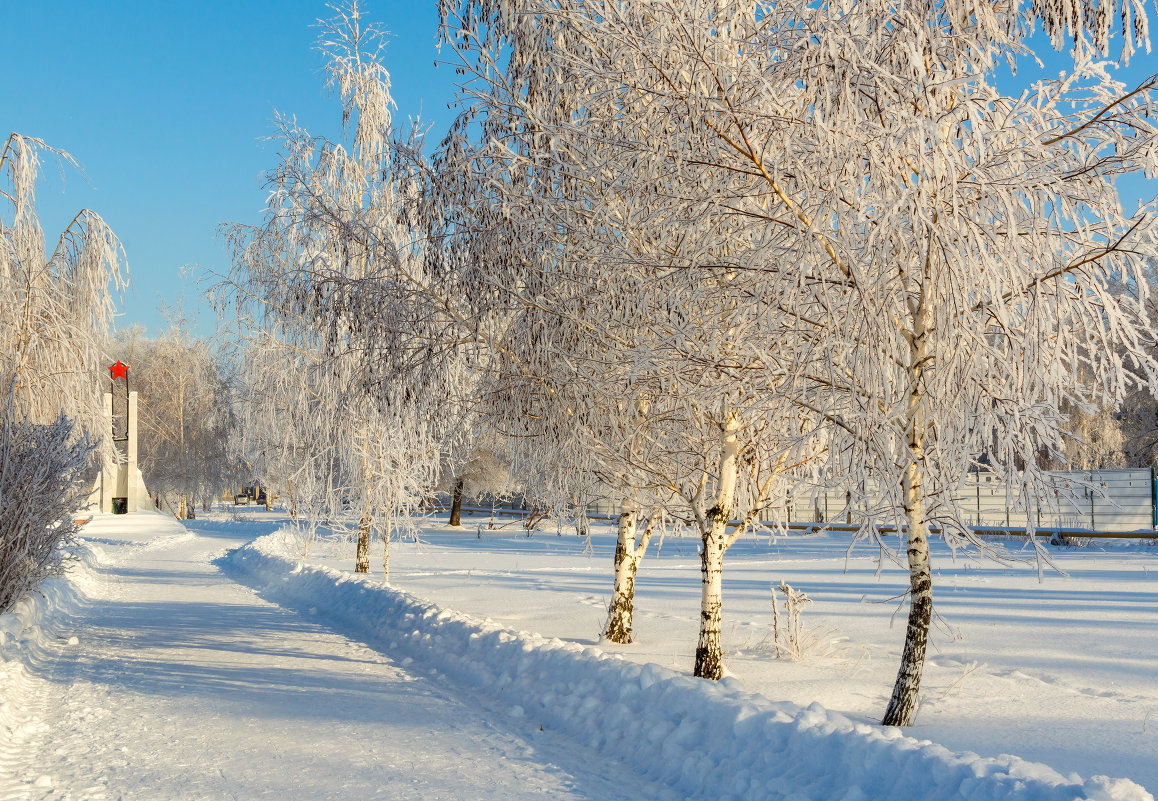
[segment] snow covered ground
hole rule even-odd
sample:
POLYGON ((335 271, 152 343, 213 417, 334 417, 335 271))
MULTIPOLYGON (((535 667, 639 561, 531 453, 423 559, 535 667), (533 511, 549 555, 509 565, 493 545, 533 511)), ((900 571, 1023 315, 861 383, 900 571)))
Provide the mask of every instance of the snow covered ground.
POLYGON ((155 515, 99 516, 85 529, 91 547, 84 568, 47 588, 46 597, 4 618, 8 629, 21 629, 0 647, 0 798, 151 801, 178 799, 531 799, 644 799, 665 797, 662 790, 617 764, 592 760, 590 752, 552 733, 530 733, 509 727, 484 704, 449 693, 439 682, 326 627, 320 620, 281 609, 226 578, 212 561, 264 529, 260 524, 224 533, 202 530, 190 535, 177 522, 155 515))
MULTIPOLYGON (((1062 774, 1125 776, 1158 793, 1158 592, 1158 546, 1104 540, 1087 548, 1050 549, 1064 575, 1046 569, 1040 580, 1033 560, 1012 566, 960 558, 935 545, 934 568, 936 620, 924 679, 920 714, 908 735, 988 757, 1009 754, 1049 765, 1062 774)), ((725 557, 725 642, 728 670, 749 691, 805 706, 815 703, 857 721, 875 725, 885 708, 899 662, 906 618, 895 600, 906 589, 906 572, 886 561, 878 574, 875 548, 864 547, 847 554, 847 535, 822 534, 741 540, 725 557), (803 619, 817 642, 800 663, 773 657, 771 587, 783 580, 811 597, 803 619)), ((573 534, 556 535, 548 524, 528 539, 516 522, 488 532, 486 517, 466 517, 461 532, 436 522, 424 528, 421 543, 394 543, 391 553, 391 585, 447 608, 491 618, 505 627, 595 645, 610 595, 611 527, 596 527, 590 550, 573 534)), ((599 645, 638 663, 653 662, 685 674, 692 666, 698 616, 699 564, 695 540, 670 537, 643 560, 638 580, 634 646, 599 645)), ((314 548, 310 562, 346 570, 353 566, 349 545, 314 548)), ((1022 544, 1010 541, 1006 546, 1017 556, 1022 544)))
POLYGON ((1146 547, 1057 551, 1067 577, 996 565, 935 559, 938 612, 918 723, 904 737, 876 726, 896 669, 904 614, 889 626, 905 576, 887 565, 878 578, 871 552, 844 554, 845 540, 834 535, 742 541, 729 554, 725 576, 726 645, 732 678, 719 685, 688 679, 699 596, 695 542, 670 537, 644 560, 638 584, 635 646, 595 647, 610 585, 611 532, 597 528, 590 548, 572 534, 523 536, 516 523, 498 532, 430 524, 419 543, 393 543, 391 584, 345 575, 353 560, 348 544, 316 546, 306 567, 282 556, 295 548, 279 535, 238 547, 281 526, 284 517, 248 511, 180 525, 159 516, 99 517, 85 529, 89 542, 78 570, 0 622, 0 798, 642 798, 1076 798, 1150 799, 1140 786, 1090 777, 1128 777, 1154 792, 1158 783, 1153 757, 1158 743, 1158 548, 1146 547), (814 598, 804 617, 817 643, 801 663, 775 659, 770 650, 771 585, 783 579, 814 598))

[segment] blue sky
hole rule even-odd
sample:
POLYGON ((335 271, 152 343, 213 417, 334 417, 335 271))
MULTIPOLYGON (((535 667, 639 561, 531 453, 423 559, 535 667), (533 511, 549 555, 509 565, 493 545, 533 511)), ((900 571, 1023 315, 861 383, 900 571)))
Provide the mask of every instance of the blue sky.
MULTIPOLYGON (((293 115, 314 134, 337 135, 340 120, 335 100, 325 91, 313 22, 330 13, 322 0, 197 0, 190 2, 126 0, 8 0, 3 11, 0 41, 7 73, 0 85, 0 133, 18 131, 70 152, 86 170, 84 176, 47 167, 39 198, 40 215, 50 235, 64 227, 81 206, 100 212, 124 242, 133 281, 121 304, 120 326, 142 323, 154 334, 161 330, 160 301, 194 310, 202 290, 188 264, 223 273, 230 259, 216 232, 221 222, 259 223, 265 196, 261 176, 276 162, 277 144, 270 141, 275 111, 293 115)), ((435 0, 366 0, 366 12, 393 34, 386 54, 400 119, 421 113, 438 139, 449 124, 456 77, 451 66, 437 67, 435 0)), ((1122 186, 1129 207, 1141 196, 1154 197, 1158 182, 1138 178, 1122 186)), ((1127 74, 1131 80, 1158 70, 1158 57, 1139 53, 1127 74)), ((201 303, 198 331, 210 335, 216 327, 212 311, 201 303)), ((1063 58, 1050 54, 1048 72, 1056 72, 1063 58)), ((1038 71, 1024 68, 1018 83, 1038 71)))
MULTIPOLYGON (((37 201, 48 236, 64 227, 81 206, 96 209, 120 237, 128 254, 132 283, 121 304, 120 327, 139 322, 156 334, 164 327, 157 309, 159 301, 194 308, 201 291, 183 266, 197 264, 218 272, 228 269, 229 257, 215 231, 222 222, 259 223, 264 200, 261 175, 276 163, 277 143, 263 140, 274 132, 274 111, 295 115, 313 133, 336 135, 341 120, 336 101, 325 91, 321 55, 314 48, 317 17, 331 15, 321 0, 199 0, 179 3, 135 0, 9 0, 0 16, 0 42, 8 75, 0 83, 0 129, 37 137, 72 154, 83 165, 85 176, 47 166, 37 201)), ((386 54, 400 119, 420 113, 435 126, 433 133, 440 138, 452 116, 445 106, 455 93, 453 68, 436 67, 436 4, 430 1, 368 0, 368 13, 393 34, 386 54)), ((208 334, 216 329, 211 309, 201 308, 198 331, 208 334)))

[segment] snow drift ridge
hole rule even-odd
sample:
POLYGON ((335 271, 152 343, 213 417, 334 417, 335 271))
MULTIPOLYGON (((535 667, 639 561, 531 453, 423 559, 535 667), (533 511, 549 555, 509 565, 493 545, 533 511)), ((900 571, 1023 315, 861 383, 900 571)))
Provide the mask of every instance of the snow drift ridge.
POLYGON ((1155 801, 1148 791, 1128 779, 1065 777, 1049 767, 1008 756, 990 759, 906 737, 900 731, 855 722, 814 704, 805 709, 745 692, 732 680, 714 683, 691 678, 654 664, 638 665, 598 649, 501 628, 492 622, 444 609, 366 577, 303 564, 283 557, 275 534, 234 551, 224 562, 249 574, 260 589, 272 599, 308 605, 350 627, 399 656, 409 656, 462 683, 506 702, 513 716, 524 716, 631 766, 650 779, 668 785, 688 798, 812 801, 864 801, 875 798, 998 801, 1155 801))

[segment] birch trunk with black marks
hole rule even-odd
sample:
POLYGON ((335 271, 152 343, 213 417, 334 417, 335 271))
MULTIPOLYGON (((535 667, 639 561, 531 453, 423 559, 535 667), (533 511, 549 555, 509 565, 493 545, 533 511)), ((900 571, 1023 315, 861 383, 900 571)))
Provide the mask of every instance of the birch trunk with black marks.
POLYGON ((369 457, 364 447, 361 454, 362 465, 361 478, 363 485, 361 489, 362 497, 362 509, 358 532, 355 573, 369 573, 370 567, 370 546, 372 523, 369 483, 370 463, 369 457))
POLYGON ((629 644, 633 642, 634 587, 639 564, 644 556, 659 519, 658 513, 652 515, 643 533, 637 541, 638 511, 632 506, 625 504, 619 517, 617 543, 614 561, 613 595, 609 605, 608 618, 603 635, 604 639, 619 644, 629 644))
POLYGON ((882 723, 890 726, 907 726, 912 724, 917 710, 918 696, 932 613, 932 590, 928 536, 929 526, 925 511, 923 479, 921 467, 915 461, 904 474, 903 486, 907 532, 907 557, 910 573, 910 606, 901 665, 889 704, 882 723))
POLYGON ((363 513, 360 522, 358 532, 355 573, 369 573, 370 567, 370 547, 371 519, 368 513, 363 513))
POLYGON ((450 510, 449 525, 457 527, 461 525, 461 508, 464 489, 464 478, 460 477, 455 484, 452 495, 452 501, 450 510))
POLYGON ((930 341, 931 300, 928 293, 931 285, 930 264, 927 258, 919 298, 910 302, 911 332, 905 332, 909 346, 907 413, 905 417, 906 461, 902 475, 903 510, 906 527, 906 547, 910 578, 910 607, 900 668, 882 725, 909 726, 914 721, 918 705, 918 696, 932 613, 932 590, 928 536, 926 473, 924 435, 927 424, 924 412, 924 378, 931 361, 930 341))
POLYGON ((383 533, 383 579, 385 583, 389 584, 389 567, 390 547, 389 545, 393 528, 392 517, 387 517, 387 523, 384 528, 383 533))
POLYGON ((722 617, 722 586, 723 556, 729 544, 727 526, 732 510, 737 480, 738 438, 739 420, 731 414, 721 426, 722 449, 715 503, 700 522, 701 528, 701 606, 699 635, 695 656, 694 673, 696 677, 718 680, 724 676, 723 653, 721 639, 722 617))

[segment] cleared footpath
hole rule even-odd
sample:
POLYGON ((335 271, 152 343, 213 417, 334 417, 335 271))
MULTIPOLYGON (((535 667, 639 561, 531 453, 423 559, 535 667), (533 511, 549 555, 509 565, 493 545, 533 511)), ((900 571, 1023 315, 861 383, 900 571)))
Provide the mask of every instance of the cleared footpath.
POLYGON ((42 799, 450 799, 641 799, 666 797, 669 793, 556 734, 514 730, 482 700, 459 697, 434 675, 415 673, 386 655, 328 629, 322 618, 277 607, 226 577, 213 560, 242 543, 235 528, 204 526, 198 533, 160 515, 98 516, 83 532, 101 558, 85 572, 79 603, 26 643, 8 643, 26 651, 14 706, 8 710, 10 742, 0 749, 0 797, 42 799))

